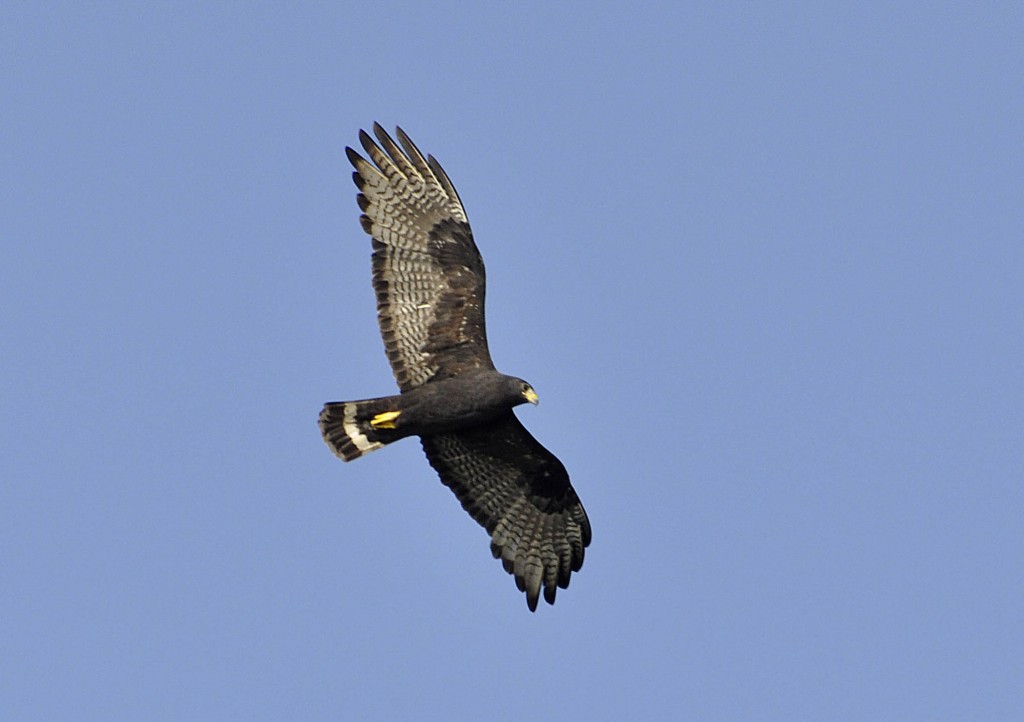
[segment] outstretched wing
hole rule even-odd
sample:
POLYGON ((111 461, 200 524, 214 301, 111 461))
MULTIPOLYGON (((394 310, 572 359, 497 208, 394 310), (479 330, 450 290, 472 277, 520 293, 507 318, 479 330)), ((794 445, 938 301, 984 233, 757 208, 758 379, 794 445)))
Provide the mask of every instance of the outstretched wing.
POLYGON ((466 510, 491 536, 491 551, 514 577, 519 590, 526 592, 529 609, 535 611, 542 586, 546 602, 553 605, 558 587, 568 588, 571 573, 580 570, 584 560, 584 550, 591 542, 591 528, 586 514, 561 462, 538 442, 510 411, 495 423, 471 429, 421 438, 427 457, 445 485, 452 489, 466 510))
POLYGON ((432 156, 425 158, 400 128, 396 130, 401 147, 375 122, 374 131, 380 146, 364 131, 360 131, 360 141, 372 164, 350 148, 345 149, 356 172, 352 176, 360 192, 356 199, 363 213, 360 219, 363 229, 373 237, 373 283, 376 293, 379 324, 392 370, 402 392, 437 378, 446 378, 474 368, 494 368, 487 346, 484 318, 485 270, 462 204, 448 176, 432 156))

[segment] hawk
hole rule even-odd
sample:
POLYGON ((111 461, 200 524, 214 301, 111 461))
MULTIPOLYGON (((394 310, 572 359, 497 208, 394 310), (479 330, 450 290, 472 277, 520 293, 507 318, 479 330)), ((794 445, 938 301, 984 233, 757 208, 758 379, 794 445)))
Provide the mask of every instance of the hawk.
POLYGON ((430 464, 469 514, 490 534, 491 551, 525 594, 529 609, 535 612, 540 596, 553 605, 558 588, 568 588, 572 572, 580 571, 591 536, 590 523, 563 464, 525 429, 512 410, 515 406, 539 401, 531 385, 521 379, 499 373, 490 358, 484 320, 485 270, 462 203, 449 177, 432 155, 425 157, 399 127, 397 144, 379 124, 374 123, 375 142, 364 130, 358 135, 369 161, 351 148, 345 150, 353 167, 362 229, 372 237, 372 271, 381 335, 400 394, 367 400, 326 403, 319 417, 319 426, 325 442, 336 455, 347 462, 402 438, 418 435, 430 464))

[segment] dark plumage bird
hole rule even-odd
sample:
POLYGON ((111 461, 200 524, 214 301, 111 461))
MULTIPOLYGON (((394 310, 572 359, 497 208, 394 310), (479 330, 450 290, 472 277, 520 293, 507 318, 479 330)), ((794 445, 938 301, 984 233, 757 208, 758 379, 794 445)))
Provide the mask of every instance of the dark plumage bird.
POLYGON ((373 239, 372 269, 379 323, 387 355, 401 393, 381 398, 325 404, 318 421, 325 441, 335 454, 346 462, 406 436, 419 436, 429 462, 468 512, 491 535, 491 550, 525 593, 530 611, 535 611, 540 594, 552 605, 558 588, 567 588, 572 572, 580 570, 591 535, 590 524, 562 463, 530 435, 511 410, 520 403, 537 403, 537 395, 526 381, 497 372, 490 358, 484 323, 485 270, 462 204, 448 176, 432 156, 424 157, 400 128, 396 130, 401 147, 376 123, 373 130, 378 142, 361 130, 359 139, 370 161, 349 147, 345 149, 353 167, 362 227, 373 239))

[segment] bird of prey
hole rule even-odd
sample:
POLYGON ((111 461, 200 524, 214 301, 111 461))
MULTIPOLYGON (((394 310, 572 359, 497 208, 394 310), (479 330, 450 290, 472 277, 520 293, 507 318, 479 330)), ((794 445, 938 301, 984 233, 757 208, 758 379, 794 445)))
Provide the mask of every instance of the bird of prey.
POLYGON ((461 201, 447 174, 432 156, 425 157, 399 127, 397 144, 379 124, 374 123, 375 142, 364 130, 358 135, 369 161, 351 148, 345 150, 353 166, 362 229, 372 237, 372 274, 380 328, 387 356, 401 394, 366 400, 326 403, 319 417, 319 428, 329 448, 347 462, 407 436, 419 436, 429 462, 469 514, 489 533, 493 557, 499 558, 534 612, 541 594, 553 605, 557 589, 568 587, 571 573, 580 570, 591 538, 591 525, 562 463, 527 431, 511 409, 517 405, 539 401, 532 387, 522 379, 498 373, 488 350, 484 316, 485 270, 461 201))

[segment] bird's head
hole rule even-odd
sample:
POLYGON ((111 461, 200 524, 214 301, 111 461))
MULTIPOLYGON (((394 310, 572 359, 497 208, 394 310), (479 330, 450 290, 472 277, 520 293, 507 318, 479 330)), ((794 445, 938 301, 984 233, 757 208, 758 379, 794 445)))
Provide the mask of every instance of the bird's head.
POLYGON ((539 400, 538 396, 530 384, 521 379, 513 377, 506 377, 506 380, 509 397, 513 405, 517 405, 528 402, 536 406, 539 400))

